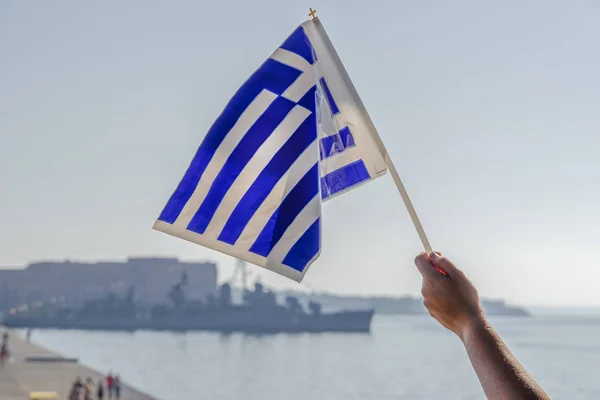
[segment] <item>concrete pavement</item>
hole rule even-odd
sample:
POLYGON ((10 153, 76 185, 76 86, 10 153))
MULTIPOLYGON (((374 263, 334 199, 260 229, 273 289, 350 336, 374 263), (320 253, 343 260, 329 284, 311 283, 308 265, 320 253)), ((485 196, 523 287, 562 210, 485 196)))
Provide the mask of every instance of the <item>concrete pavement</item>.
MULTIPOLYGON (((34 362, 26 361, 26 356, 59 357, 56 353, 35 344, 27 341, 11 332, 9 340, 9 347, 12 357, 12 362, 7 362, 4 366, 0 366, 0 400, 28 400, 29 393, 35 391, 50 391, 57 392, 59 400, 67 400, 73 382, 77 376, 84 380, 90 376, 95 384, 104 377, 99 373, 72 361, 40 361, 34 362)), ((127 386, 123 381, 121 400, 157 400, 152 397, 127 386)))

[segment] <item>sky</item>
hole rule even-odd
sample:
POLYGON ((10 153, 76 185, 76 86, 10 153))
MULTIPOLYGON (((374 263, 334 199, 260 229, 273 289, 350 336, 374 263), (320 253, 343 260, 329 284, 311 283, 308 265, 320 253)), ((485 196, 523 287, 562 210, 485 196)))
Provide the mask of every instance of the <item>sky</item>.
MULTIPOLYGON (((121 260, 129 256, 175 256, 185 260, 215 261, 221 266, 221 281, 229 278, 236 262, 230 257, 150 229, 185 171, 203 137, 236 89, 304 19, 313 6, 341 57, 402 178, 434 248, 451 258, 474 281, 482 297, 502 298, 511 303, 550 306, 600 306, 600 258, 594 253, 600 250, 600 64, 600 3, 594 0, 566 2, 559 0, 484 2, 474 0, 409 2, 336 0, 309 3, 260 0, 249 2, 147 1, 78 1, 28 2, 9 0, 0 2, 0 266, 21 267, 35 260, 121 260)), ((274 288, 299 288, 339 293, 400 295, 420 293, 421 279, 412 262, 422 246, 389 174, 324 204, 322 252, 301 285, 253 265, 251 275, 274 288)))

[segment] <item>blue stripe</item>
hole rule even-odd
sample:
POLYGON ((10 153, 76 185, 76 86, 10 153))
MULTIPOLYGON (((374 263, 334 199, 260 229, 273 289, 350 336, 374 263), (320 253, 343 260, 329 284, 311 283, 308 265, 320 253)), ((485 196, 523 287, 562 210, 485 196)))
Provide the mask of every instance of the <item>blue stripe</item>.
POLYGON ((340 113, 340 111, 334 99, 324 78, 322 77, 321 76, 320 81, 321 85, 324 92, 331 111, 332 115, 335 115, 340 113))
POLYGON ((316 85, 314 85, 298 102, 297 104, 305 108, 314 113, 316 109, 316 98, 315 94, 316 90, 316 85))
POLYGON ((185 205, 191 197, 212 157, 224 139, 241 115, 264 88, 280 95, 297 79, 302 72, 269 58, 240 88, 228 103, 224 110, 214 123, 199 147, 191 163, 177 188, 170 198, 158 219, 171 224, 175 222, 185 205))
POLYGON ((314 113, 311 113, 288 140, 279 150, 261 172, 237 205, 225 225, 218 238, 219 241, 225 242, 233 245, 238 239, 242 232, 257 210, 267 197, 277 183, 281 178, 290 168, 296 160, 317 137, 316 126, 316 117, 314 113))
POLYGON ((300 56, 304 59, 311 64, 313 64, 315 60, 315 56, 311 44, 302 27, 298 27, 284 42, 280 47, 284 49, 294 53, 300 56))
POLYGON ((319 250, 320 246, 320 218, 318 218, 304 233, 292 247, 284 259, 282 263, 298 271, 302 272, 308 263, 315 257, 319 250))
POLYGON ((332 172, 321 178, 321 195, 323 200, 343 190, 350 188, 367 180, 370 178, 369 174, 362 160, 358 160, 332 172))
POLYGON ((223 199, 233 183, 254 155, 259 148, 285 118, 291 110, 295 107, 295 103, 282 97, 278 97, 256 121, 243 137, 229 156, 213 182, 203 202, 190 222, 187 229, 198 233, 203 234, 210 222, 223 199))
POLYGON ((347 149, 355 146, 355 142, 353 136, 350 131, 349 127, 344 127, 337 133, 333 135, 325 137, 320 140, 320 159, 322 160, 344 151, 347 149))
POLYGON ((318 194, 318 164, 315 164, 289 193, 278 208, 273 214, 267 223, 250 249, 251 252, 266 257, 281 238, 285 231, 314 196, 318 194))

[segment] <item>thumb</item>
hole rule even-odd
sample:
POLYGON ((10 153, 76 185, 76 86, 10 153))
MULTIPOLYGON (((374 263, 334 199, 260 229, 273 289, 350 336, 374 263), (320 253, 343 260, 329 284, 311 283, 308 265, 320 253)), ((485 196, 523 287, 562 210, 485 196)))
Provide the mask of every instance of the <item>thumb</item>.
POLYGON ((436 278, 436 274, 439 274, 432 266, 430 262, 430 257, 425 252, 421 252, 415 259, 415 263, 417 267, 423 278, 427 278, 432 279, 436 278))

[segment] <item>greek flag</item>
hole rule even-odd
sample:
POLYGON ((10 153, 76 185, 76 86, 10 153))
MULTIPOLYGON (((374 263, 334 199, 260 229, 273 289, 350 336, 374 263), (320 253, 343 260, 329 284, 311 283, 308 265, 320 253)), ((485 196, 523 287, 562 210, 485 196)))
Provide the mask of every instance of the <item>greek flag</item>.
POLYGON ((387 173, 385 150, 363 105, 320 21, 316 18, 301 24, 242 85, 206 134, 185 174, 154 225, 154 229, 208 247, 273 271, 300 282, 311 263, 317 259, 321 250, 321 203, 387 173))

